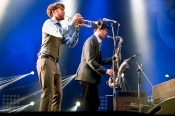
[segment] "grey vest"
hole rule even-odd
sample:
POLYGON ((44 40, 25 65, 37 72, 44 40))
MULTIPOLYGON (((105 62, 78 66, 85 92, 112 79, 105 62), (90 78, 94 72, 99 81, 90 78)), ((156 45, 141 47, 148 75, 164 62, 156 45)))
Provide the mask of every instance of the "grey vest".
POLYGON ((56 37, 51 35, 44 32, 42 34, 42 43, 41 48, 39 53, 46 53, 51 55, 55 58, 59 58, 59 55, 62 44, 61 41, 62 43, 62 38, 56 37))

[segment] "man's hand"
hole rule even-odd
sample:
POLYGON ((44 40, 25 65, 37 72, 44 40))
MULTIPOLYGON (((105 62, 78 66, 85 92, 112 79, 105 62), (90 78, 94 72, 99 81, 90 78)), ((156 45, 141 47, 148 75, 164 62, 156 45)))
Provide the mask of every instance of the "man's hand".
POLYGON ((106 74, 110 75, 112 78, 113 74, 113 70, 111 69, 107 69, 106 74))

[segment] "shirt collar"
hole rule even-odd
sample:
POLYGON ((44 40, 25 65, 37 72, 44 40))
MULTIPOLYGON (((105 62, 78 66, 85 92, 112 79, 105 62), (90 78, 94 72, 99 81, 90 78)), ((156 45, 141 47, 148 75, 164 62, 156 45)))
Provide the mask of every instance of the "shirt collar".
POLYGON ((51 19, 54 23, 55 24, 60 23, 52 17, 51 19))
POLYGON ((102 41, 96 34, 93 35, 95 35, 97 39, 99 44, 103 42, 102 41))

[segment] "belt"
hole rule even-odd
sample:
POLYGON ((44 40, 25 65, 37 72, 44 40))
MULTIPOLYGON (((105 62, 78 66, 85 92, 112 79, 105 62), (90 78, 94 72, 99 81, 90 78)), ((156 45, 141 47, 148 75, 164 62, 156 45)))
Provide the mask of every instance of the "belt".
POLYGON ((55 62, 57 63, 59 59, 57 58, 55 58, 51 55, 47 54, 43 55, 38 55, 38 59, 40 59, 45 58, 50 59, 55 62))

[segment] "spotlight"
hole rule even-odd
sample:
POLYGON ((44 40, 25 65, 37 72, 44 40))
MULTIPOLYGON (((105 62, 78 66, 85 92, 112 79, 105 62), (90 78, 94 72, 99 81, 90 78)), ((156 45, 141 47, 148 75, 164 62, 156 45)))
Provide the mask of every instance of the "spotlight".
POLYGON ((76 102, 76 105, 77 107, 80 106, 80 102, 76 102))
POLYGON ((33 106, 34 104, 34 102, 31 102, 30 105, 33 106))
POLYGON ((170 76, 167 74, 164 76, 168 78, 170 76))
POLYGON ((34 71, 31 71, 32 76, 34 73, 34 71))

